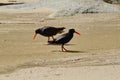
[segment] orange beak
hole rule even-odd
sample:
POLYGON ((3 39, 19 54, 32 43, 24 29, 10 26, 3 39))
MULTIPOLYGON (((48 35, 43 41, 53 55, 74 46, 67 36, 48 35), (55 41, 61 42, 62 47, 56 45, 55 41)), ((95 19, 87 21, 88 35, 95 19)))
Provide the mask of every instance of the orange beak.
POLYGON ((75 31, 76 34, 80 35, 80 33, 75 31))
POLYGON ((37 34, 35 33, 33 37, 33 40, 36 38, 37 34))

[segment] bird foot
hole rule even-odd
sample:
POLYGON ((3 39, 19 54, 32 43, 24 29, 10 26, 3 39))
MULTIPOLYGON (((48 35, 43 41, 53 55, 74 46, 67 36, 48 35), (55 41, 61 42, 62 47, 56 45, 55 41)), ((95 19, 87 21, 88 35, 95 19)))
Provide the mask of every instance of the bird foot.
POLYGON ((62 52, 67 52, 70 51, 64 48, 62 48, 62 52))

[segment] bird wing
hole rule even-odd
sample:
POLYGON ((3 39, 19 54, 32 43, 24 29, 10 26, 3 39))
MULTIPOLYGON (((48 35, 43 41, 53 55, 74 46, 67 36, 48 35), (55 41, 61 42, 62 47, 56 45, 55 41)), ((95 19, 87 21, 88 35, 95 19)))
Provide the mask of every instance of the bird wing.
POLYGON ((56 38, 55 41, 58 41, 65 38, 67 34, 68 33, 64 34, 56 38))
POLYGON ((45 27, 42 29, 44 33, 49 35, 53 35, 56 30, 56 28, 52 27, 45 27))

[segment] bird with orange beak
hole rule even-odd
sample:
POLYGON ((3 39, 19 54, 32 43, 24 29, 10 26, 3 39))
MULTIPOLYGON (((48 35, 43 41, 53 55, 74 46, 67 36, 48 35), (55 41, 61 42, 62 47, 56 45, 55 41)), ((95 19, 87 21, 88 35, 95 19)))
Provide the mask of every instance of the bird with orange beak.
POLYGON ((70 41, 73 37, 74 32, 75 33, 79 35, 80 35, 80 33, 75 31, 75 29, 69 29, 69 32, 60 36, 54 40, 52 41, 48 41, 49 44, 61 44, 61 47, 62 51, 68 51, 68 50, 64 48, 64 45, 70 41))
POLYGON ((64 27, 59 27, 59 28, 48 26, 46 26, 35 30, 35 35, 34 33, 33 39, 35 39, 38 33, 39 34, 43 36, 48 37, 48 42, 50 39, 51 36, 54 41, 54 37, 53 36, 59 33, 65 32, 63 30, 66 28, 64 27))

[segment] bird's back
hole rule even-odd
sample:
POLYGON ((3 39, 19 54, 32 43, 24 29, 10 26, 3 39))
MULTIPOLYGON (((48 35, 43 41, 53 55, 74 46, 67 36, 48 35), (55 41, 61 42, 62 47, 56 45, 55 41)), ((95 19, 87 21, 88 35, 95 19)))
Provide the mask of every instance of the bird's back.
POLYGON ((44 36, 51 36, 55 35, 60 31, 64 29, 65 28, 58 28, 46 26, 42 28, 41 27, 41 31, 40 34, 44 36))
POLYGON ((63 44, 67 43, 73 38, 73 34, 67 33, 65 34, 64 34, 60 36, 53 41, 48 42, 51 44, 63 44))

